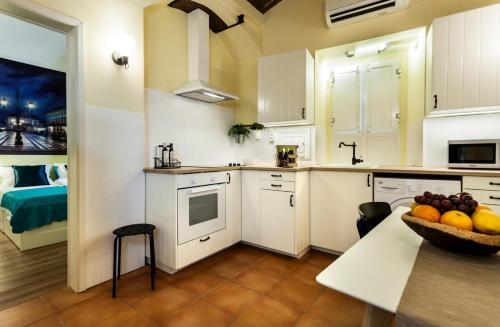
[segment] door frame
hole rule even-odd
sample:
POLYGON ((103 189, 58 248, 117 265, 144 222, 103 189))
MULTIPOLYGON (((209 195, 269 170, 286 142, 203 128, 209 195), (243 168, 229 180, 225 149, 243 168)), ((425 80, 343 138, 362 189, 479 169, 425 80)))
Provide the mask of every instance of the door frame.
POLYGON ((83 225, 85 212, 84 199, 84 167, 83 163, 84 145, 84 105, 83 52, 83 23, 79 20, 43 6, 27 0, 0 0, 0 12, 28 22, 66 34, 67 38, 67 68, 66 72, 67 102, 67 108, 68 148, 67 152, 68 166, 68 286, 78 293, 86 289, 86 259, 84 242, 86 238, 84 233, 85 229, 83 225))

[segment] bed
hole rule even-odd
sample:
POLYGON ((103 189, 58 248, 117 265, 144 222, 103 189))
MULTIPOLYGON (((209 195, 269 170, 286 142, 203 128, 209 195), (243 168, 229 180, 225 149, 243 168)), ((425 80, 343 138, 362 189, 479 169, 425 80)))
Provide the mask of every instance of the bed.
POLYGON ((67 187, 59 185, 47 185, 43 186, 8 188, 0 189, 0 230, 22 251, 62 242, 67 240, 67 187))

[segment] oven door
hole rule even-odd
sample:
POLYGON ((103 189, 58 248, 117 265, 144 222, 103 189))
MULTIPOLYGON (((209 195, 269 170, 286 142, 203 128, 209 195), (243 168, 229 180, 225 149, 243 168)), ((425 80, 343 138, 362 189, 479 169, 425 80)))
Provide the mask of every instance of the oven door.
POLYGON ((189 188, 178 190, 178 244, 182 244, 223 229, 225 228, 225 183, 189 188))

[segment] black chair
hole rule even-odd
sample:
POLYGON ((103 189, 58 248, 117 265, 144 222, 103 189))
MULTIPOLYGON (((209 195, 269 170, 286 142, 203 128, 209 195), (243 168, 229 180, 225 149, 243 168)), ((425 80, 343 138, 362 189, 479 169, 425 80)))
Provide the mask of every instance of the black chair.
POLYGON ((120 279, 121 259, 121 241, 122 237, 128 236, 141 235, 149 235, 150 243, 150 258, 151 280, 151 289, 154 290, 155 284, 155 277, 156 271, 155 260, 154 241, 154 237, 153 233, 156 227, 150 224, 133 224, 131 225, 124 226, 114 230, 113 233, 115 235, 114 240, 113 268, 113 278, 112 295, 114 299, 116 296, 116 280, 120 279))
POLYGON ((360 216, 356 223, 358 232, 361 239, 373 229, 388 216, 392 213, 391 207, 388 203, 384 202, 370 202, 359 205, 358 209, 360 216))

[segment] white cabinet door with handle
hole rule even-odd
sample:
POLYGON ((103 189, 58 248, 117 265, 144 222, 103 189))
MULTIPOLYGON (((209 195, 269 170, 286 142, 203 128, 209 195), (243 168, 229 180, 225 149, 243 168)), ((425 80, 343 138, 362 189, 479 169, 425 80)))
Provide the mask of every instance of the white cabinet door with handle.
POLYGON ((294 241, 295 229, 295 204, 294 193, 290 192, 275 191, 265 190, 261 190, 261 244, 266 247, 288 253, 295 253, 294 241))

